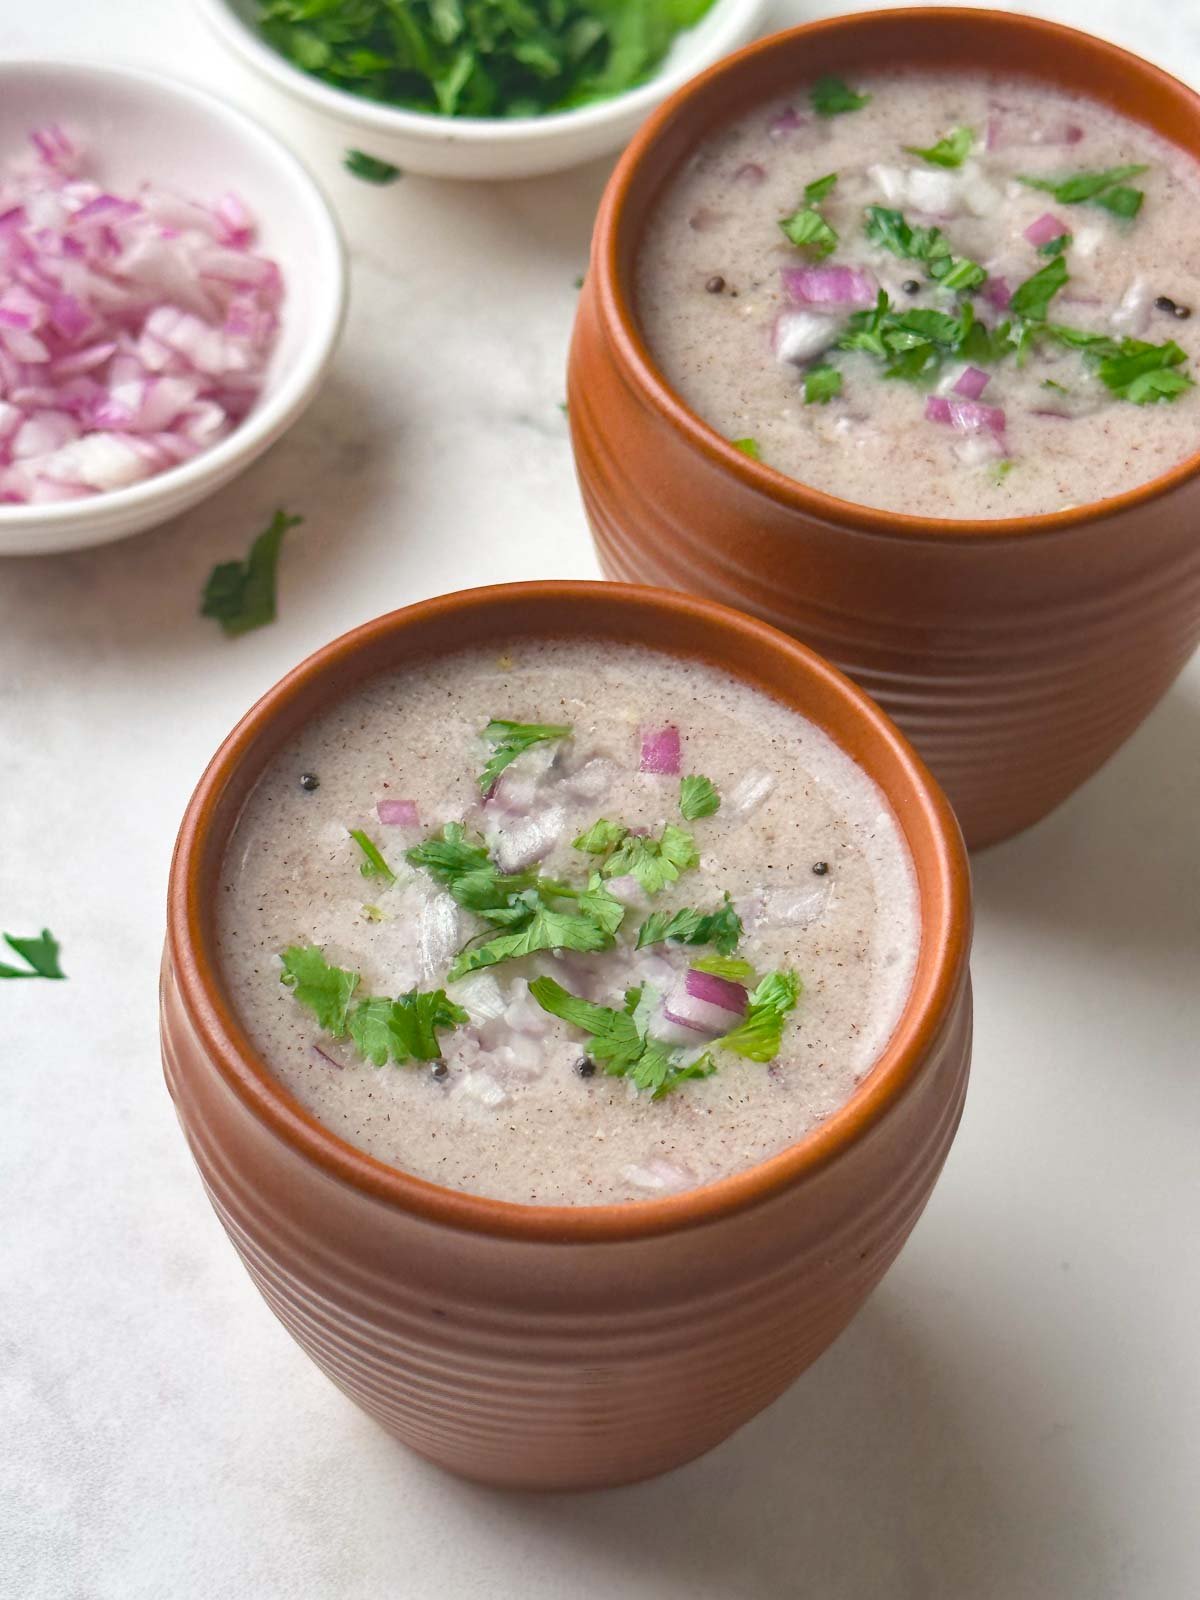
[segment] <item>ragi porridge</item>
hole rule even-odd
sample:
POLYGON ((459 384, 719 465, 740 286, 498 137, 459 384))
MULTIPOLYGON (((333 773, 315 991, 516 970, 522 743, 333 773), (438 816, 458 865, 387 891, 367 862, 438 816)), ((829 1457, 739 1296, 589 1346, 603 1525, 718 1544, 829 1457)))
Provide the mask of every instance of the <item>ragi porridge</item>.
POLYGON ((615 644, 517 641, 504 651, 473 649, 374 679, 316 720, 274 757, 247 802, 227 849, 217 912, 220 960, 231 999, 269 1069, 326 1127, 380 1160, 451 1188, 523 1203, 584 1204, 652 1198, 722 1178, 784 1150, 845 1102, 891 1036, 910 988, 920 937, 914 873, 899 828, 873 780, 806 718, 718 670, 642 648, 615 644))
POLYGON ((658 204, 637 262, 637 308, 650 351, 670 385, 710 425, 781 472, 846 501, 918 515, 971 519, 1035 515, 1106 498, 1146 483, 1200 450, 1200 401, 1191 376, 1200 345, 1200 168, 1188 155, 1104 106, 1031 81, 899 72, 819 81, 716 132, 681 170, 658 204))

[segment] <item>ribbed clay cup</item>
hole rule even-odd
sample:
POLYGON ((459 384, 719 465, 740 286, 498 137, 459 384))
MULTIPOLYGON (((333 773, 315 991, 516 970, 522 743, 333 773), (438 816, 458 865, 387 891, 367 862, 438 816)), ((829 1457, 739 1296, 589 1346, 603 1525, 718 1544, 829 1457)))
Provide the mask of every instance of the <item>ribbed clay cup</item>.
POLYGON ((265 1299, 296 1340, 339 1387, 413 1449, 454 1472, 500 1485, 579 1488, 623 1483, 679 1465, 715 1445, 779 1394, 841 1331, 894 1258, 925 1204, 953 1138, 965 1092, 971 1041, 968 867, 953 814, 915 755, 883 714, 840 674, 789 637, 708 601, 602 582, 496 586, 439 598, 381 618, 330 644, 292 672, 251 710, 217 752, 187 809, 172 864, 162 996, 162 1044, 167 1083, 212 1205, 265 1299), (701 1189, 648 1202, 574 1208, 525 1206, 475 1197, 419 1180, 364 1155, 315 1122, 272 1078, 226 998, 214 953, 213 908, 222 853, 243 802, 272 753, 307 721, 369 676, 460 646, 516 636, 629 640, 714 664, 796 708, 831 734, 876 780, 896 813, 917 869, 922 937, 913 991, 887 1049, 848 1103, 797 1145, 758 1167, 701 1189))
POLYGON ((1067 511, 1021 520, 961 521, 918 518, 857 506, 804 486, 741 453, 688 409, 657 372, 637 323, 633 269, 648 215, 672 175, 715 127, 821 74, 903 66, 1021 74, 1094 97, 1200 158, 1200 98, 1150 64, 1087 35, 1027 16, 940 7, 865 14, 818 22, 759 41, 691 81, 645 123, 613 173, 600 209, 569 362, 569 419, 584 502, 605 573, 699 593, 741 607, 798 636, 849 674, 895 717, 944 786, 972 848, 995 842, 1031 824, 1060 803, 1121 745, 1168 688, 1200 639, 1200 455, 1131 493, 1067 511))

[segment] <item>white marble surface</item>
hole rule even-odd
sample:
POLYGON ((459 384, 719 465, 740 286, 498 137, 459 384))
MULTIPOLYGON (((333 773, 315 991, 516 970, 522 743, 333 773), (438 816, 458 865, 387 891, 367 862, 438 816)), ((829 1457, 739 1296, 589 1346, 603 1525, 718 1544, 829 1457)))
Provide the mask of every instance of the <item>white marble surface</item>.
MULTIPOLYGON (((202 1197, 160 1079, 154 990, 169 850, 180 811, 204 761, 237 715, 300 655, 371 614, 440 590, 503 577, 594 575, 561 412, 565 347, 602 169, 496 189, 408 180, 379 192, 341 174, 337 152, 264 103, 259 110, 304 148, 340 210, 354 254, 353 314, 331 381, 304 423, 242 481, 175 525, 106 550, 0 565, 0 927, 58 932, 69 983, 0 985, 0 1418, 0 1594, 7 1600, 562 1600, 785 1600, 1183 1600, 1200 1592, 1198 1400, 1200 1035, 1200 660, 1119 758, 1056 817, 978 862, 978 1056, 966 1116, 943 1180, 903 1258, 850 1331, 784 1399, 711 1457, 659 1483, 601 1496, 512 1498, 454 1483, 410 1456, 342 1400, 286 1337, 259 1301, 202 1197), (308 519, 284 557, 279 624, 231 644, 195 615, 198 588, 214 560, 234 555, 279 502, 308 519)), ((41 6, 0 7, 0 51, 122 58, 184 72, 255 106, 258 94, 180 2, 62 0, 41 6)), ((1060 0, 1045 12, 1098 30, 1200 81, 1200 21, 1180 0, 1060 0)), ((786 4, 778 20, 835 9, 786 4)))

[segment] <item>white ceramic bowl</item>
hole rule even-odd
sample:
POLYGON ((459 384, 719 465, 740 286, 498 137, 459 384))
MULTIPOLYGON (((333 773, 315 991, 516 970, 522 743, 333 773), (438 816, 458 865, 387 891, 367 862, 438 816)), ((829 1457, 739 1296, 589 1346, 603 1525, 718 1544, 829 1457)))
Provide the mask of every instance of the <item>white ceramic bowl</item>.
POLYGON ((335 125, 342 143, 421 175, 462 179, 491 179, 524 177, 566 169, 622 148, 649 112, 688 79, 755 35, 769 0, 718 0, 697 26, 679 35, 656 75, 644 85, 595 104, 538 117, 489 119, 448 117, 386 106, 335 88, 296 67, 265 42, 255 25, 257 0, 197 0, 222 40, 261 76, 335 125))
POLYGON ((340 236, 327 203, 302 165, 271 135, 236 108, 188 84, 138 70, 74 62, 0 61, 0 162, 23 149, 31 129, 56 121, 78 132, 95 155, 89 171, 118 193, 149 180, 207 200, 233 188, 245 201, 259 224, 258 245, 282 267, 285 294, 281 325, 260 398, 248 416, 223 440, 189 461, 132 486, 60 504, 0 505, 0 554, 41 554, 98 545, 153 526, 195 505, 244 469, 286 431, 313 398, 332 356, 345 314, 346 269, 340 236))

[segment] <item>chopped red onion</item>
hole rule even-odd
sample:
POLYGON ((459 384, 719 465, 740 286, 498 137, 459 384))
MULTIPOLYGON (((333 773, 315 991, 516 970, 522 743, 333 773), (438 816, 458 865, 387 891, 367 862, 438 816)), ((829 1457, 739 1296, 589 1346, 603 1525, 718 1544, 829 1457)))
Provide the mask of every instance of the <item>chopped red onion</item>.
POLYGON ((610 894, 622 903, 628 906, 646 908, 649 904, 649 899, 637 877, 631 873, 610 878, 605 886, 610 894))
POLYGON ((733 174, 733 181, 751 187, 758 187, 765 181, 767 174, 766 169, 757 162, 748 162, 741 165, 733 174))
POLYGON ((1011 302, 1012 296, 1012 291, 1004 276, 989 276, 981 291, 982 297, 996 309, 1001 310, 1007 309, 1011 302))
POLYGON ((823 914, 831 892, 831 879, 825 877, 800 886, 786 884, 760 890, 756 895, 735 900, 735 908, 746 928, 808 926, 823 914))
POLYGON ((725 219, 723 214, 706 207, 701 207, 689 217, 689 226, 693 231, 702 232, 711 231, 721 225, 725 219))
POLYGON ((740 1016, 746 1011, 747 991, 743 985, 696 968, 689 968, 685 975, 685 983, 688 994, 695 998, 721 1007, 740 1016))
POLYGON ((999 437, 1004 433, 1006 421, 1003 409, 984 405, 972 400, 962 400, 940 395, 929 395, 926 400, 925 415, 927 420, 952 426, 960 433, 969 434, 990 432, 999 437))
POLYGON ((985 146, 989 150, 1025 145, 1074 145, 1085 137, 1085 129, 1063 116, 1055 116, 1042 121, 1032 112, 1020 112, 998 104, 993 109, 987 120, 985 146))
POLYGON ((641 751, 639 771, 665 775, 679 775, 681 768, 681 752, 679 731, 677 727, 668 725, 657 729, 643 728, 640 735, 641 751))
POLYGON ((84 164, 80 149, 60 127, 49 126, 30 135, 37 158, 0 176, 0 401, 23 412, 25 427, 6 429, 0 441, 0 501, 21 503, 75 498, 133 483, 188 459, 216 442, 247 414, 258 396, 278 325, 283 286, 276 263, 252 252, 253 222, 241 201, 229 194, 210 207, 143 185, 134 197, 112 194, 78 173, 84 164))
POLYGON ((838 337, 839 329, 835 318, 796 308, 780 310, 774 321, 771 337, 772 350, 775 357, 780 363, 800 365, 825 351, 838 337))
POLYGON ((376 808, 379 821, 384 825, 414 828, 419 826, 419 815, 415 801, 404 799, 381 799, 377 804, 376 808))
POLYGON ((778 140, 789 136, 797 130, 807 125, 807 118, 799 113, 793 107, 788 107, 774 118, 768 126, 768 136, 774 140, 778 140))
POLYGON ((967 366, 953 386, 953 392, 969 400, 978 400, 990 381, 990 374, 974 366, 967 366))
POLYGON ((1034 246, 1041 246, 1061 237, 1069 232, 1068 227, 1052 213, 1044 213, 1024 230, 1023 236, 1034 246))
POLYGON ((496 976, 486 970, 468 975, 451 986, 453 999, 467 1011, 474 1025, 479 1026, 501 1016, 506 1008, 507 1002, 496 976))
POLYGON ((786 293, 796 304, 836 308, 873 306, 876 301, 878 285, 874 274, 868 270, 848 267, 806 267, 782 268, 781 275, 786 293))
POLYGON ((461 943, 460 917, 459 907, 448 893, 438 892, 426 901, 418 916, 417 941, 422 981, 441 980, 451 959, 461 943))
POLYGON ((662 1016, 665 1021, 700 1034, 715 1037, 727 1032, 741 1019, 745 1010, 745 991, 736 985, 726 985, 730 990, 737 991, 741 997, 741 1004, 706 999, 692 991, 692 983, 695 977, 706 977, 711 975, 695 974, 692 968, 686 973, 681 975, 663 1003, 662 1016))
POLYGON ((496 861, 503 873, 515 873, 544 859, 561 835, 565 819, 563 807, 548 807, 529 816, 508 816, 501 825, 489 830, 489 840, 492 844, 496 861))

